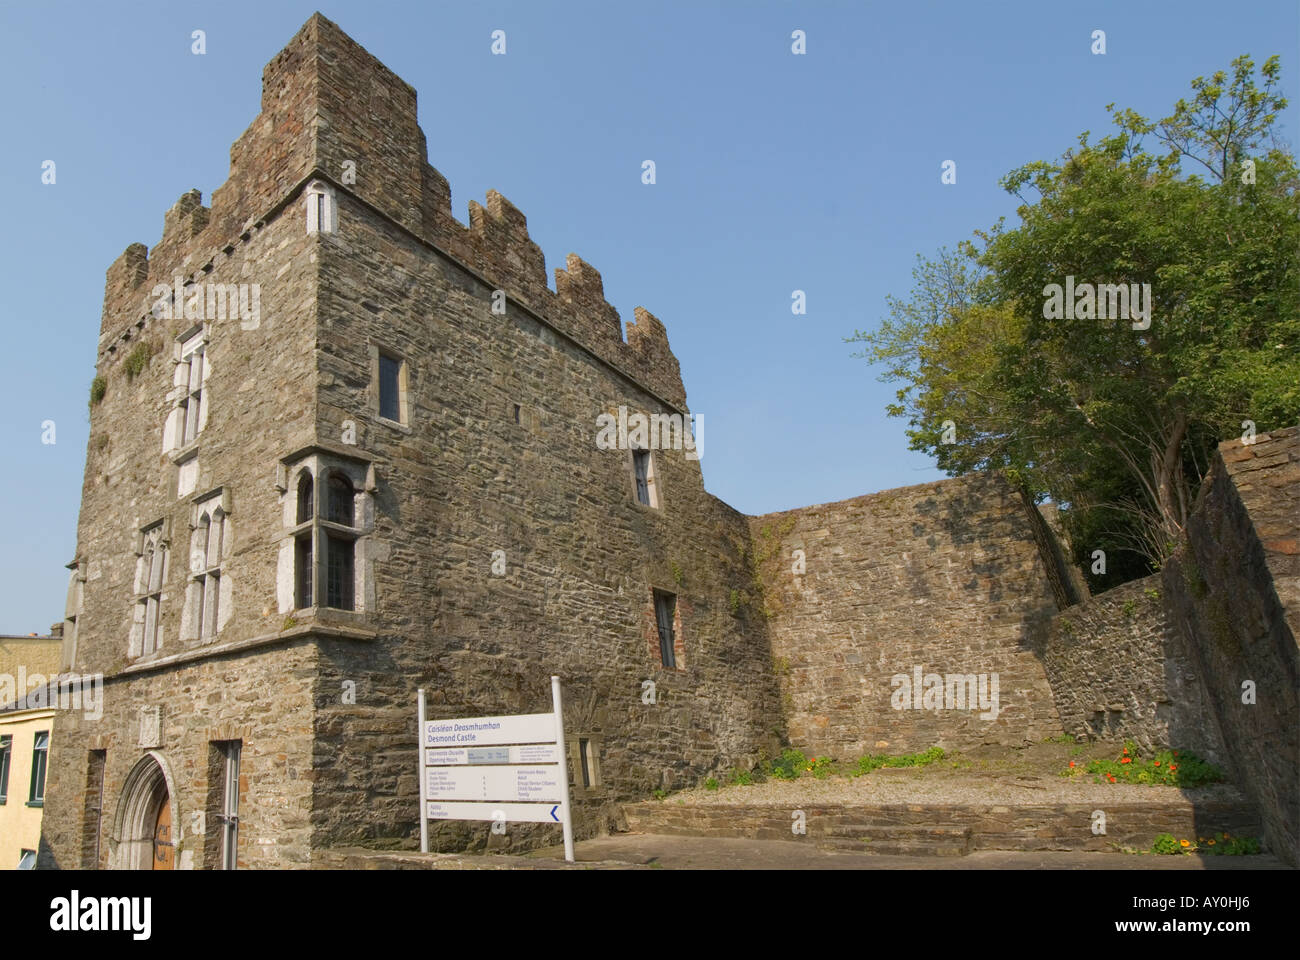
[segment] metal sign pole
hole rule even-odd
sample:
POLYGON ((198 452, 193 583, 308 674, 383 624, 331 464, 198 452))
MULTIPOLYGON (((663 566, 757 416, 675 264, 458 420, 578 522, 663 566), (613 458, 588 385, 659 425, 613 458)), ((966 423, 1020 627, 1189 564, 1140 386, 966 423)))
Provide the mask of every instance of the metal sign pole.
POLYGON ((574 846, 566 765, 565 743, 560 682, 560 678, 554 674, 551 678, 557 752, 560 761, 559 774, 559 782, 561 786, 561 804, 563 833, 566 861, 575 862, 574 846))
POLYGON ((426 708, 424 688, 418 688, 418 722, 417 727, 418 745, 419 814, 421 853, 428 853, 427 796, 427 786, 425 744, 426 708))

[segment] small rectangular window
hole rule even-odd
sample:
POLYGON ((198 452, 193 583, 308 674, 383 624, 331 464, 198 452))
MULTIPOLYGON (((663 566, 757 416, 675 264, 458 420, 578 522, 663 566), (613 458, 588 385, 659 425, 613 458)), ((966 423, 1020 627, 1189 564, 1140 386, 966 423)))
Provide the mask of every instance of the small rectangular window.
POLYGON ((106 764, 106 750, 91 750, 89 754, 85 803, 82 865, 83 869, 98 869, 102 836, 103 795, 106 764))
POLYGON ((43 804, 47 761, 49 731, 36 732, 33 750, 32 767, 29 797, 29 804, 43 804))
POLYGON ((302 609, 311 607, 313 603, 313 592, 312 535, 310 531, 297 537, 295 547, 297 560, 296 565, 295 609, 302 609))
POLYGON ((581 737, 578 742, 582 779, 582 785, 584 789, 590 788, 591 784, 591 775, 589 759, 590 740, 581 737))
POLYGON ((225 741, 223 746, 224 772, 224 791, 222 812, 220 816, 222 828, 222 869, 236 870, 237 856, 239 781, 239 770, 242 741, 225 741))
POLYGON ((521 405, 516 403, 511 406, 513 406, 513 418, 516 425, 521 423, 521 405))
POLYGON ((12 747, 12 735, 0 736, 0 804, 4 804, 7 800, 7 795, 12 747))
POLYGON ((402 423, 401 398, 401 373, 402 361, 383 353, 379 353, 379 413, 382 418, 402 423))
POLYGON ((661 592, 654 591, 654 603, 660 650, 661 662, 665 668, 675 668, 674 635, 675 595, 661 592))
POLYGON ((354 541, 328 534, 326 548, 327 571, 326 569, 327 591, 326 606, 339 609, 354 610, 354 541))
POLYGON ((633 462, 636 485, 636 494, 639 503, 648 506, 652 505, 650 495, 649 484, 650 462, 650 455, 648 451, 640 450, 633 450, 633 462))
POLYGON ((34 870, 36 861, 36 851, 23 848, 20 853, 20 857, 17 869, 22 870, 34 870))

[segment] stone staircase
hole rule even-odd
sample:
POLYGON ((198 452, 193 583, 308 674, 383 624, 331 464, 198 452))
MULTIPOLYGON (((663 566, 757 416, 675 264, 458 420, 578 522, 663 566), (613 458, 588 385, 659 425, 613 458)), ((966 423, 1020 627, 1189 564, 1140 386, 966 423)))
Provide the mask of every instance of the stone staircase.
POLYGON ((794 812, 789 806, 677 802, 672 799, 624 805, 628 833, 761 839, 811 843, 818 848, 848 850, 886 855, 957 857, 979 850, 1113 852, 1118 845, 1147 850, 1158 833, 1170 833, 1179 838, 1196 838, 1226 832, 1234 836, 1260 836, 1259 819, 1248 803, 1231 801, 1198 802, 1179 797, 1158 801, 1105 806, 1106 834, 1093 834, 1094 806, 1078 804, 943 804, 819 805, 802 808, 806 834, 793 834, 794 812))

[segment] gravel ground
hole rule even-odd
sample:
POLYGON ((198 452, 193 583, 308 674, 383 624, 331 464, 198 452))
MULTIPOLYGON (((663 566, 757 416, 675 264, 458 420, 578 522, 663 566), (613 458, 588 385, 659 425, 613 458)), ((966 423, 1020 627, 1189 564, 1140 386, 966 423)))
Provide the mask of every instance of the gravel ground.
POLYGON ((1192 790, 1147 785, 1094 783, 1092 775, 1078 774, 1069 778, 1057 775, 1072 759, 1080 769, 1092 758, 1117 756, 1122 748, 1106 743, 1081 745, 1045 743, 1016 748, 984 748, 947 755, 944 759, 924 767, 883 768, 855 778, 831 777, 820 781, 806 774, 797 781, 770 781, 743 786, 724 786, 714 792, 700 787, 672 794, 664 801, 705 805, 906 804, 982 804, 1027 805, 1050 803, 1165 803, 1182 799, 1190 801, 1242 801, 1242 795, 1228 783, 1209 784, 1192 790))

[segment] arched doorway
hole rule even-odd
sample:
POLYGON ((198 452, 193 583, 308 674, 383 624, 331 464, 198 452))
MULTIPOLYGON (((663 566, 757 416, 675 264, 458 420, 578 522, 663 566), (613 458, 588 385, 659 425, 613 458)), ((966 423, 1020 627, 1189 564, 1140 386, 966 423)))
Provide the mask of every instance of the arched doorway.
POLYGON ((175 812, 173 808, 173 785, 164 758, 156 752, 150 752, 136 764, 126 778, 115 819, 114 832, 117 843, 112 866, 127 869, 173 869, 175 864, 175 812))

